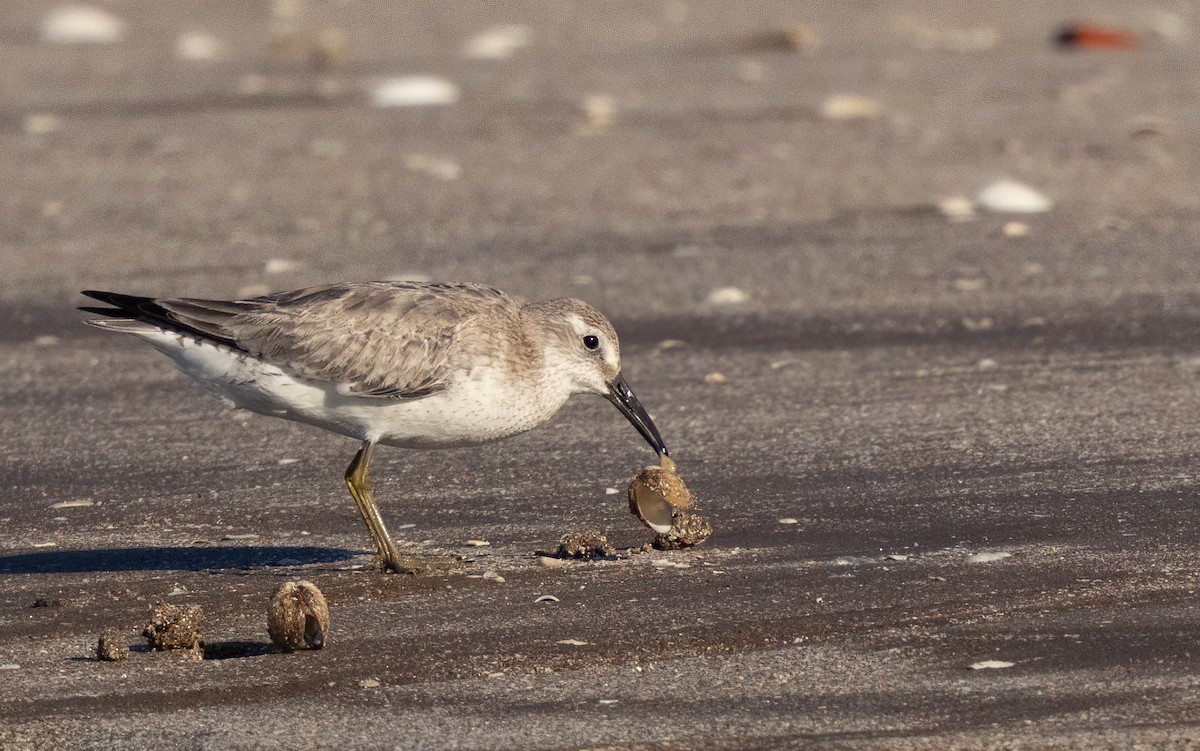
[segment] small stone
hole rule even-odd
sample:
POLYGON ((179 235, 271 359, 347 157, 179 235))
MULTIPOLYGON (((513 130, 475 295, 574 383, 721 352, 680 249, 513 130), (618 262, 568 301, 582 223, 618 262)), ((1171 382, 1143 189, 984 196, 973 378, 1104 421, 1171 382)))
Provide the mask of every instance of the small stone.
POLYGON ((477 539, 469 539, 464 542, 464 545, 474 547, 482 547, 489 546, 492 544, 488 541, 477 539))
POLYGON ((973 563, 989 563, 1005 559, 1012 556, 1012 552, 1002 551, 994 551, 992 552, 984 552, 975 554, 968 557, 968 562, 973 563))
POLYGON ((798 519, 790 517, 786 517, 778 519, 778 523, 782 525, 795 525, 799 523, 798 519))
POLYGON ((527 46, 532 36, 528 26, 513 24, 489 28, 469 39, 463 48, 463 55, 469 59, 486 60, 498 60, 510 58, 515 52, 527 46))
POLYGON ((293 272, 303 269, 305 265, 303 262, 291 259, 283 258, 272 258, 267 260, 264 266, 264 273, 269 274, 277 274, 293 272))
POLYGON ((977 363, 977 367, 981 370, 991 370, 998 367, 998 362, 992 358, 983 358, 977 363))
POLYGON ((1024 222, 1012 221, 1004 224, 1002 228, 1002 232, 1005 237, 1014 238, 1023 237, 1029 234, 1030 230, 1030 226, 1024 222))
POLYGON ((178 58, 182 60, 200 62, 214 59, 218 56, 220 44, 217 38, 208 33, 196 31, 188 31, 180 34, 177 38, 175 51, 178 58))
POLYGON ((268 610, 268 632, 272 642, 283 652, 293 652, 301 648, 322 649, 327 642, 330 624, 329 608, 323 593, 311 582, 301 580, 282 584, 272 597, 268 610))
POLYGON ((560 558, 548 556, 538 556, 537 561, 540 566, 551 568, 560 568, 566 565, 566 561, 560 558))
POLYGON ((101 661, 118 661, 126 659, 130 652, 129 648, 121 634, 116 629, 110 629, 105 631, 99 636, 96 649, 97 659, 101 661))
POLYGON ((243 534, 226 534, 220 539, 223 541, 240 541, 257 539, 259 536, 253 533, 247 533, 243 534))
POLYGON ((363 679, 358 682, 359 687, 366 689, 369 688, 377 688, 381 686, 381 682, 376 679, 363 679))
POLYGON ((996 213, 1039 213, 1048 211, 1053 207, 1050 199, 1028 185, 1008 179, 1002 179, 989 184, 979 193, 976 200, 983 209, 996 213))
POLYGON ((405 76, 385 80, 378 83, 372 91, 371 100, 375 107, 385 108, 448 105, 457 102, 459 98, 459 91, 456 85, 445 79, 429 76, 405 76))
POLYGON ((56 115, 47 113, 34 113, 25 116, 22 122, 22 129, 28 135, 36 135, 34 136, 46 135, 60 130, 62 126, 62 121, 60 117, 56 115))
POLYGON ((885 560, 892 561, 898 561, 896 562, 906 561, 909 559, 909 555, 899 554, 889 554, 885 556, 885 560))
POLYGON ((299 462, 300 460, 296 458, 282 458, 277 460, 277 464, 281 466, 285 466, 299 462))
POLYGON ((937 208, 942 215, 955 222, 968 221, 976 217, 976 205, 971 199, 960 196, 953 196, 938 201, 937 208))
POLYGON ((556 644, 562 645, 573 646, 585 646, 589 644, 588 642, 580 640, 574 639, 564 639, 556 642, 556 644))
POLYGON ((718 288, 711 291, 705 300, 710 305, 721 306, 736 305, 748 302, 751 298, 750 294, 739 288, 730 286, 718 288))
POLYGON ((615 495, 620 494, 621 491, 617 488, 613 487, 608 487, 604 490, 606 495, 615 495))
POLYGON ((147 639, 152 650, 162 651, 173 650, 202 650, 205 619, 202 609, 197 605, 172 605, 159 602, 151 607, 151 618, 143 630, 143 634, 147 639))
POLYGON ((821 115, 829 120, 842 121, 874 119, 882 113, 882 106, 875 100, 865 96, 854 94, 837 94, 827 98, 821 105, 821 115))
POLYGON ((489 580, 499 584, 505 583, 506 579, 496 571, 492 570, 487 570, 482 574, 481 578, 489 580))
POLYGON ((122 20, 102 9, 84 6, 73 5, 60 7, 50 12, 43 21, 41 27, 41 36, 43 41, 62 44, 110 44, 120 41, 124 33, 125 25, 122 20))
POLYGON ((968 669, 974 670, 991 669, 1001 669, 1013 667, 1015 663, 1006 661, 994 660, 985 660, 968 665, 968 669))
POLYGON ((728 377, 719 372, 712 372, 705 375, 704 379, 707 384, 714 385, 724 383, 728 381, 728 377))

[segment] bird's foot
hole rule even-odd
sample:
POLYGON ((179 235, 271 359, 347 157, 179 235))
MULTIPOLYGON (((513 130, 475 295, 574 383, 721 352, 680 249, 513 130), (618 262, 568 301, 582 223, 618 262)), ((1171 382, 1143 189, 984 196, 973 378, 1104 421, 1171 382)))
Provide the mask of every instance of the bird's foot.
POLYGON ((405 556, 396 555, 379 558, 379 567, 383 573, 394 573, 414 575, 443 575, 451 573, 456 569, 461 569, 462 565, 459 561, 442 556, 430 555, 409 555, 405 556))

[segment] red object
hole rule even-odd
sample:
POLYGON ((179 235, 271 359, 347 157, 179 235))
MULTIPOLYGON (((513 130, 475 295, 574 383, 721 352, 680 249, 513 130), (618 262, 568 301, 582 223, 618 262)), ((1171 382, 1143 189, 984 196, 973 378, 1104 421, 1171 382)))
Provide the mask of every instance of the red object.
POLYGON ((1137 49, 1140 45, 1140 38, 1133 32, 1125 29, 1089 24, 1071 24, 1066 26, 1056 35, 1058 46, 1070 48, 1100 50, 1128 50, 1137 49))

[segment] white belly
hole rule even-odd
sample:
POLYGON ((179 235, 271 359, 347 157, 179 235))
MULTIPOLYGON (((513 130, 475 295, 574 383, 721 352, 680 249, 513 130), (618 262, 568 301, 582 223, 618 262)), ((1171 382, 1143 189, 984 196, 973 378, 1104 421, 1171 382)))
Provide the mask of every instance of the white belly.
POLYGON ((232 349, 195 338, 155 329, 136 333, 172 359, 182 372, 240 407, 262 414, 306 423, 362 441, 370 440, 396 446, 415 448, 443 448, 476 445, 529 430, 552 416, 567 398, 567 394, 532 393, 515 388, 494 371, 483 370, 441 392, 419 399, 393 399, 351 396, 338 392, 337 385, 295 378, 278 367, 232 349))

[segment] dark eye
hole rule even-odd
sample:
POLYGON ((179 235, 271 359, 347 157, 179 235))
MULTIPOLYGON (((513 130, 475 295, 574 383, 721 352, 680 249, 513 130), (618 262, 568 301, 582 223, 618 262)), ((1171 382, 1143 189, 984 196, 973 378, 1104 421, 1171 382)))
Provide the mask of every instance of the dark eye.
POLYGON ((597 350, 599 346, 599 340, 597 336, 593 335, 587 335, 583 337, 583 345, 589 350, 597 350))

